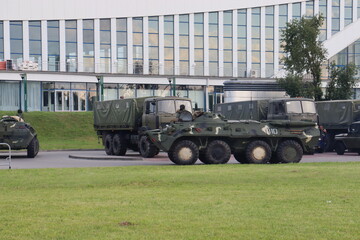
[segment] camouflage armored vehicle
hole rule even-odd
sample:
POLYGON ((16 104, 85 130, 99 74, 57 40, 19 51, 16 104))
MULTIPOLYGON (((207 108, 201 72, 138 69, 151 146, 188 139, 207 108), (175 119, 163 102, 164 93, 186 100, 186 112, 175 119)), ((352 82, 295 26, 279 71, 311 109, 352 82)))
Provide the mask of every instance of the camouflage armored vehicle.
POLYGON ((106 154, 122 156, 125 155, 128 148, 139 152, 143 157, 150 158, 158 154, 159 149, 149 142, 144 135, 145 130, 163 128, 172 121, 177 120, 177 111, 183 104, 186 110, 192 112, 192 107, 191 100, 187 98, 171 97, 144 97, 142 98, 137 98, 113 100, 100 102, 96 102, 94 106, 94 127, 97 133, 98 137, 102 139, 106 154))
POLYGON ((343 155, 347 149, 350 152, 357 152, 360 156, 360 122, 354 122, 354 123, 350 125, 348 133, 336 135, 335 138, 335 150, 338 155, 343 155))
MULTIPOLYGON (((5 143, 9 144, 12 150, 16 150, 27 149, 27 158, 34 158, 38 154, 39 148, 39 142, 37 138, 37 134, 35 130, 29 123, 25 123, 21 117, 15 116, 3 116, 0 120, 0 143, 5 143)), ((0 145, 0 149, 5 149, 6 147, 0 145)))
POLYGON ((170 160, 176 164, 183 165, 190 165, 195 163, 198 159, 206 164, 222 164, 228 162, 232 153, 238 162, 243 163, 254 163, 258 164, 271 163, 294 163, 298 162, 302 159, 303 153, 313 153, 319 137, 319 131, 317 125, 312 116, 302 110, 301 101, 299 101, 298 120, 276 119, 275 113, 269 110, 269 114, 274 114, 274 120, 254 121, 256 120, 226 120, 222 115, 214 113, 205 113, 191 121, 189 116, 180 116, 189 120, 173 123, 165 128, 160 130, 154 130, 145 132, 150 140, 155 146, 168 153, 170 160))

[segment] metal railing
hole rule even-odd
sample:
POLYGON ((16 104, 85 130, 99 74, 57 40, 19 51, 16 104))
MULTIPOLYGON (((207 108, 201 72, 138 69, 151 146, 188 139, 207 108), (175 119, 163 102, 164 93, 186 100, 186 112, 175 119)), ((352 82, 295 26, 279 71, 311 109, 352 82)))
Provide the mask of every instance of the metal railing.
POLYGON ((0 145, 7 146, 9 151, 7 152, 9 152, 8 157, 5 158, 5 162, 7 163, 1 163, 0 161, 0 166, 8 166, 9 169, 11 169, 11 148, 9 144, 5 143, 0 143, 0 145))

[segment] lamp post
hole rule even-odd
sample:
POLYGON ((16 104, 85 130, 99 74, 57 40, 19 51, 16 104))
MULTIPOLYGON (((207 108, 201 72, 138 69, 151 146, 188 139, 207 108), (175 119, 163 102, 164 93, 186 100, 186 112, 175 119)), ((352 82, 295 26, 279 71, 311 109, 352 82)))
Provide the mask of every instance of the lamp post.
POLYGON ((101 74, 100 76, 96 76, 97 80, 98 80, 97 89, 97 95, 98 95, 97 97, 98 101, 103 101, 104 99, 104 93, 103 88, 104 90, 103 84, 104 86, 103 77, 101 74))
MULTIPOLYGON (((24 111, 27 112, 27 74, 25 73, 21 73, 23 74, 20 74, 22 81, 23 88, 24 104, 24 111)), ((21 100, 20 102, 20 110, 21 108, 21 100)))

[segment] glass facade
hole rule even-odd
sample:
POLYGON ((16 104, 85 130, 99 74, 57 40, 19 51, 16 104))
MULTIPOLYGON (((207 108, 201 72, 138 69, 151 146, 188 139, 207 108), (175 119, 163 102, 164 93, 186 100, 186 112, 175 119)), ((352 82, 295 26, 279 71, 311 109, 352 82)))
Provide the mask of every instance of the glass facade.
POLYGON ((65 38, 66 58, 66 71, 69 72, 77 72, 77 65, 78 61, 77 56, 77 21, 75 20, 69 20, 65 21, 65 38))
POLYGON ((149 74, 159 74, 159 17, 149 17, 149 22, 148 20, 149 28, 148 26, 149 32, 149 74))
POLYGON ((127 57, 127 19, 125 18, 118 18, 120 19, 116 19, 116 36, 117 58, 116 62, 117 72, 120 73, 127 73, 127 69, 128 64, 127 57))
POLYGON ((322 42, 323 41, 327 39, 327 0, 319 0, 319 14, 321 14, 324 18, 324 20, 322 26, 320 28, 320 34, 319 38, 322 42))
POLYGON ((249 74, 253 77, 260 77, 260 73, 261 51, 261 26, 260 28, 261 20, 261 8, 253 8, 252 11, 252 15, 251 32, 252 36, 251 37, 252 51, 252 55, 251 74, 249 74))
POLYGON ((83 68, 85 72, 94 72, 95 70, 95 63, 94 40, 94 20, 83 20, 83 68))
POLYGON ((111 24, 110 19, 100 19, 100 72, 106 73, 110 73, 111 71, 111 24))
POLYGON ((332 31, 332 35, 340 31, 340 0, 332 0, 332 31))
POLYGON ((142 74, 143 72, 143 18, 133 18, 133 73, 136 74, 142 74))
POLYGON ((3 27, 3 21, 0 21, 0 61, 3 61, 4 59, 4 42, 3 27))
POLYGON ((238 48, 238 52, 237 50, 238 56, 238 76, 241 77, 246 77, 247 65, 247 13, 246 9, 241 9, 243 10, 238 10, 237 15, 238 13, 237 20, 237 30, 238 36, 237 35, 238 48))
POLYGON ((288 21, 288 5, 283 4, 285 5, 279 5, 279 40, 280 38, 279 45, 279 69, 283 69, 284 67, 283 63, 281 60, 284 56, 284 50, 282 46, 282 31, 286 28, 286 24, 288 21))
POLYGON ((272 6, 268 6, 270 7, 266 7, 265 11, 265 64, 265 77, 270 77, 274 75, 274 7, 272 6))
POLYGON ((219 68, 219 60, 218 56, 219 48, 219 30, 218 13, 216 12, 213 12, 209 13, 209 75, 212 76, 218 76, 219 68))
POLYGON ((170 75, 174 74, 174 16, 164 16, 164 72, 166 75, 170 75))
POLYGON ((59 21, 48 21, 47 23, 48 51, 48 70, 51 71, 59 71, 60 69, 60 46, 59 25, 59 21))
POLYGON ((180 62, 180 75, 188 75, 189 73, 189 15, 185 14, 187 15, 180 15, 179 18, 179 38, 180 62))
POLYGON ((41 29, 41 21, 29 21, 29 59, 32 63, 33 65, 33 69, 36 69, 41 70, 42 64, 42 50, 41 29))
POLYGON ((232 76, 233 74, 233 29, 232 31, 233 25, 233 12, 231 11, 225 11, 223 17, 223 55, 224 76, 232 76))
POLYGON ((194 15, 194 26, 195 44, 194 48, 195 62, 194 71, 195 69, 195 75, 199 76, 204 75, 204 14, 202 13, 198 13, 194 15))
MULTIPOLYGON (((13 68, 13 66, 19 66, 22 64, 23 60, 23 25, 22 21, 10 21, 10 57, 12 61, 12 65, 11 68, 13 68)), ((18 67, 14 67, 15 69, 18 67)))
POLYGON ((353 0, 345 0, 345 6, 344 13, 345 17, 344 15, 345 26, 346 26, 352 23, 353 19, 353 0))

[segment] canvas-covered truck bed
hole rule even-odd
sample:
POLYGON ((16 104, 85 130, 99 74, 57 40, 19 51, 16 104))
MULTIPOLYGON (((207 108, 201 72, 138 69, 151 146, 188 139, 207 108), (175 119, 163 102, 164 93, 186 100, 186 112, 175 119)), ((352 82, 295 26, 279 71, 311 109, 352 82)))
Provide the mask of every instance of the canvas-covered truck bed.
POLYGON ((325 101, 316 103, 317 113, 318 111, 320 125, 321 125, 328 130, 331 129, 343 129, 347 130, 351 123, 358 121, 360 121, 360 100, 337 100, 335 101, 325 101))
POLYGON ((94 107, 94 126, 95 130, 116 130, 120 129, 135 130, 139 127, 137 123, 142 120, 141 119, 143 111, 143 104, 146 98, 135 98, 131 99, 125 99, 113 100, 109 101, 95 102, 94 107))
POLYGON ((254 120, 258 121, 267 119, 268 108, 269 100, 256 100, 254 101, 244 101, 227 103, 217 104, 215 106, 215 112, 218 113, 222 114, 226 119, 237 120, 254 120))

